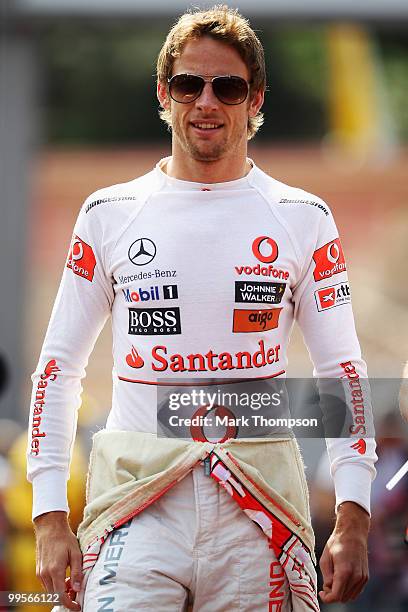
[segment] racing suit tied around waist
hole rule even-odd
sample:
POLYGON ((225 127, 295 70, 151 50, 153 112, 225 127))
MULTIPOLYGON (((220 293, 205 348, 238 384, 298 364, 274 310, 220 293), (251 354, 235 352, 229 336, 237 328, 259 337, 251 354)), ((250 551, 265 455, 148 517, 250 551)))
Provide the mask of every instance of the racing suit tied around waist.
MULTIPOLYGON (((101 547, 110 533, 141 512, 177 483, 200 463, 205 461, 210 476, 219 483, 262 530, 287 576, 292 595, 293 611, 318 610, 314 547, 314 536, 311 525, 306 481, 299 449, 295 438, 255 439, 230 439, 222 443, 201 442, 160 438, 154 434, 113 430, 101 430, 94 435, 88 473, 84 517, 78 529, 78 537, 83 556, 83 587, 78 598, 83 598, 86 581, 98 557, 101 547)), ((54 612, 63 612, 64 606, 54 607, 54 612)))

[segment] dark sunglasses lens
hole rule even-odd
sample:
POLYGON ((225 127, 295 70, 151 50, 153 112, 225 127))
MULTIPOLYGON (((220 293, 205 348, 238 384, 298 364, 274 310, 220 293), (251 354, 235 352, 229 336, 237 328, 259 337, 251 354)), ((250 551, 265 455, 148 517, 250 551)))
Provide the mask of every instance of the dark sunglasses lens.
POLYGON ((169 89, 171 97, 176 101, 180 103, 188 103, 194 101, 199 95, 203 87, 203 79, 198 76, 190 75, 176 75, 170 80, 169 89))
POLYGON ((246 81, 239 77, 216 77, 213 82, 213 89, 215 94, 223 103, 233 105, 242 103, 246 98, 248 94, 248 86, 246 81))

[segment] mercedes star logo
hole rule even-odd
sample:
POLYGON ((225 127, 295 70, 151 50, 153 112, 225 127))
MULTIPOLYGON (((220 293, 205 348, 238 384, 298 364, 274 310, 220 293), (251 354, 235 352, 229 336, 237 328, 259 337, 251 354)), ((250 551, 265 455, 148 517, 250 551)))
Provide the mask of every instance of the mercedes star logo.
POLYGON ((135 265, 140 266, 145 265, 151 262, 154 258, 156 254, 156 247, 153 241, 147 238, 139 238, 129 247, 128 256, 130 261, 135 265))

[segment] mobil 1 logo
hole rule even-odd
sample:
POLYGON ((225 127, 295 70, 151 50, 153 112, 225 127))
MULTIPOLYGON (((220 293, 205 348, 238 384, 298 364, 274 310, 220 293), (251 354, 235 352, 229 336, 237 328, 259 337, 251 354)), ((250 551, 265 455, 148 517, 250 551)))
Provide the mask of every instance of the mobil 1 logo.
POLYGON ((166 300, 178 299, 178 289, 177 285, 164 285, 160 287, 156 285, 149 288, 140 288, 133 290, 129 289, 121 289, 126 302, 142 302, 159 300, 162 298, 166 300))
POLYGON ((286 284, 277 282, 245 281, 235 281, 235 302, 244 303, 250 302, 274 304, 280 304, 285 290, 286 284))
POLYGON ((181 334, 180 311, 179 307, 171 308, 129 308, 129 321, 128 334, 133 335, 170 335, 181 334))

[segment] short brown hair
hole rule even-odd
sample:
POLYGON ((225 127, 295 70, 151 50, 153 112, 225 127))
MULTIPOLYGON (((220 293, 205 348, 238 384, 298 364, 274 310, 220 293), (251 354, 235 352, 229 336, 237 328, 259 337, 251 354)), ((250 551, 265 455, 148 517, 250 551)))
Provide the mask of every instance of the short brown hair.
MULTIPOLYGON (((172 75, 174 60, 180 56, 187 42, 205 36, 209 36, 217 40, 228 44, 236 49, 245 63, 251 76, 251 85, 250 94, 266 88, 266 77, 264 51, 262 45, 248 21, 237 10, 224 5, 216 5, 207 10, 194 9, 182 15, 171 29, 160 51, 157 61, 157 80, 167 88, 167 81, 172 75)), ((248 140, 254 136, 263 123, 263 114, 259 111, 255 117, 249 117, 247 126, 248 140)), ((161 109, 159 114, 171 129, 171 110, 161 109)))

